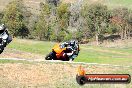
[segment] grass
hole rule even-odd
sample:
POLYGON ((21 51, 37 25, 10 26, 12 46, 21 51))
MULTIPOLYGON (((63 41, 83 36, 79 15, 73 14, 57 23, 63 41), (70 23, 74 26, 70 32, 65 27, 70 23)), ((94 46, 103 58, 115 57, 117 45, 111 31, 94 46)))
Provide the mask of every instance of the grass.
POLYGON ((0 64, 4 64, 9 63, 13 64, 16 63, 29 64, 33 64, 33 62, 26 61, 22 60, 0 60, 0 64))
POLYGON ((122 7, 126 7, 132 9, 132 1, 130 0, 94 0, 93 1, 93 2, 91 2, 92 0, 89 1, 90 0, 84 0, 84 3, 92 4, 91 3, 96 3, 98 2, 99 3, 105 4, 106 5, 110 8, 122 7), (94 2, 95 1, 97 2, 95 2, 94 2))
MULTIPOLYGON (((5 60, 0 60, 0 87, 3 88, 29 88, 131 88, 132 84, 86 84, 83 86, 78 85, 76 81, 76 77, 77 71, 78 66, 82 65, 88 74, 92 74, 97 73, 102 74, 128 74, 132 75, 132 66, 130 67, 125 67, 121 66, 117 67, 113 66, 90 65, 84 64, 61 63, 41 62, 33 62, 23 61, 5 60)), ((131 53, 132 49, 131 46, 126 47, 122 48, 109 48, 92 46, 84 45, 80 45, 81 49, 79 56, 74 60, 77 62, 84 62, 108 64, 112 64, 127 65, 132 65, 131 53)), ((13 41, 6 47, 13 50, 14 50, 36 54, 44 55, 48 54, 55 43, 55 42, 40 41, 36 41, 23 39, 13 39, 13 41)))
POLYGON ((45 54, 51 51, 52 46, 53 48, 54 43, 52 42, 45 42, 39 41, 25 40, 17 39, 13 39, 12 43, 8 46, 9 48, 18 50, 28 52, 39 54, 45 54))
MULTIPOLYGON (((73 61, 78 62, 84 62, 93 63, 110 64, 127 65, 132 65, 132 57, 131 52, 132 54, 132 48, 111 48, 99 47, 84 45, 80 45, 81 49, 81 50, 78 57, 73 61)), ((9 46, 8 44, 8 48, 17 50, 25 52, 29 52, 35 54, 45 55, 49 53, 54 45, 55 44, 54 42, 38 41, 29 40, 21 39, 14 39, 12 43, 9 46)))
POLYGON ((132 3, 132 1, 130 0, 104 0, 105 3, 114 4, 116 5, 127 6, 127 7, 131 5, 132 3))
POLYGON ((127 65, 132 65, 130 62, 132 62, 132 56, 131 54, 132 48, 108 48, 100 47, 86 46, 82 46, 82 49, 79 55, 75 61, 91 62, 94 63, 113 64, 117 64, 124 65, 122 64, 127 65))
MULTIPOLYGON (((35 64, 22 63, 20 64, 16 62, 17 63, 3 63, 5 64, 0 63, 0 69, 1 73, 0 78, 0 87, 3 88, 30 88, 28 87, 33 88, 131 88, 132 84, 131 83, 129 84, 86 84, 83 86, 78 85, 76 81, 77 67, 78 69, 79 64, 65 63, 66 64, 59 63, 55 64, 57 63, 48 64, 44 62, 42 63, 33 63, 35 64)), ((131 76, 132 72, 132 69, 130 68, 119 67, 107 66, 89 65, 83 65, 84 69, 86 70, 88 74, 100 73, 109 74, 130 74, 131 76)))

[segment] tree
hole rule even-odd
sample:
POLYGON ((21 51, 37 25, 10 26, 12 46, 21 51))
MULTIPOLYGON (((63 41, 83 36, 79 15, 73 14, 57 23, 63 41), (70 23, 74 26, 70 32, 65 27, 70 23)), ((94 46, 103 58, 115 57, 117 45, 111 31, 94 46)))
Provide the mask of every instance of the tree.
MULTIPOLYGON (((24 34, 24 36, 22 31, 23 30, 29 31, 28 30, 26 27, 26 16, 27 18, 26 14, 26 10, 25 12, 24 9, 23 1, 16 0, 14 1, 13 1, 9 3, 4 11, 4 15, 2 21, 2 22, 6 24, 9 30, 13 36, 14 37, 18 36, 22 36, 22 39, 24 37, 25 33, 24 34), (22 32, 22 33, 18 33, 21 32, 22 32), (17 35, 20 34, 22 35, 17 35)), ((29 32, 25 32, 27 33, 29 32)), ((27 35, 29 34, 25 34, 27 35)))
POLYGON ((18 32, 17 36, 21 36, 21 38, 28 37, 29 32, 30 33, 28 29, 24 24, 18 31, 18 32))
POLYGON ((47 3, 57 6, 59 4, 60 0, 46 0, 47 3))
POLYGON ((4 14, 2 13, 4 12, 0 12, 0 25, 2 23, 1 20, 2 19, 4 14))
POLYGON ((121 37, 121 39, 128 39, 126 38, 130 37, 131 23, 130 21, 131 17, 131 12, 126 8, 117 8, 113 10, 112 19, 111 20, 114 25, 118 27, 118 32, 121 37))
POLYGON ((69 25, 69 19, 70 15, 69 8, 68 9, 69 5, 67 4, 65 4, 61 3, 57 8, 57 27, 58 25, 57 33, 58 39, 59 41, 63 41, 65 36, 67 36, 68 33, 69 35, 69 31, 67 29, 69 25))
POLYGON ((50 17, 50 12, 51 14, 50 10, 51 10, 49 5, 45 3, 46 4, 40 3, 41 12, 39 16, 38 21, 37 21, 35 30, 36 36, 40 39, 38 40, 48 39, 49 37, 48 32, 49 34, 50 29, 49 31, 50 27, 49 29, 50 25, 49 27, 50 17))
POLYGON ((86 38, 92 36, 90 37, 95 37, 97 44, 97 45, 100 43, 98 43, 101 37, 99 36, 102 36, 106 29, 110 20, 110 14, 107 8, 107 6, 99 4, 94 4, 96 5, 91 5, 89 6, 87 5, 83 7, 82 14, 83 19, 84 21, 83 26, 82 30, 83 28, 83 33, 85 37, 86 38))

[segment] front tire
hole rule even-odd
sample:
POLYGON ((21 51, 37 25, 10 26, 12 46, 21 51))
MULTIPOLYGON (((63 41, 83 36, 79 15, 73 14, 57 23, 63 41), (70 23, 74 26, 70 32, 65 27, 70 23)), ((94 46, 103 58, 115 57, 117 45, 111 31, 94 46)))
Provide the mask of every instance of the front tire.
POLYGON ((4 46, 1 46, 0 49, 0 55, 4 50, 4 46))
POLYGON ((46 55, 45 59, 48 60, 56 60, 56 56, 55 52, 51 52, 47 55, 46 55))
POLYGON ((48 54, 47 56, 46 54, 45 60, 52 60, 52 58, 50 54, 48 54))

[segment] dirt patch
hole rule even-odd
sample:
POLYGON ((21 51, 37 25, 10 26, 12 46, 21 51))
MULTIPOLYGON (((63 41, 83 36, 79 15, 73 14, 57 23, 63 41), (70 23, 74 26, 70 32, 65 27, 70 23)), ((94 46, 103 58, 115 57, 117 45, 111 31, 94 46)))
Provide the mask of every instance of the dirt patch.
POLYGON ((63 80, 65 75, 69 77, 70 76, 75 76, 74 74, 76 73, 75 69, 71 69, 71 67, 67 66, 67 67, 63 65, 59 64, 58 65, 54 64, 49 64, 51 65, 45 64, 37 64, 33 65, 27 64, 26 65, 22 64, 1 64, 0 67, 0 78, 6 78, 5 82, 7 80, 9 81, 10 79, 10 82, 14 82, 15 85, 15 83, 20 84, 26 86, 32 86, 45 85, 43 86, 48 85, 54 85, 56 81, 63 80))
POLYGON ((37 54, 26 52, 21 51, 13 49, 7 48, 6 47, 4 51, 0 56, 0 58, 14 58, 23 59, 21 58, 28 59, 44 59, 45 56, 40 54, 37 54))
MULTIPOLYGON (((74 85, 79 86, 76 82, 75 78, 77 73, 77 69, 79 65, 77 65, 66 63, 55 63, 43 62, 45 63, 41 63, 25 64, 21 63, 7 64, 0 64, 0 82, 6 83, 4 84, 0 84, 0 87, 9 88, 13 88, 18 86, 19 88, 22 87, 29 88, 27 87, 39 88, 37 87, 46 88, 57 88, 58 85, 59 87, 58 88, 66 87, 70 87, 69 88, 74 85), (8 83, 8 86, 5 84, 8 83), (60 87, 61 84, 62 87, 60 87)), ((109 67, 90 65, 83 65, 83 66, 87 72, 87 73, 91 74, 92 73, 100 73, 98 74, 105 73, 113 73, 120 69, 118 68, 113 67, 109 67)), ((122 70, 124 70, 123 68, 122 70)))

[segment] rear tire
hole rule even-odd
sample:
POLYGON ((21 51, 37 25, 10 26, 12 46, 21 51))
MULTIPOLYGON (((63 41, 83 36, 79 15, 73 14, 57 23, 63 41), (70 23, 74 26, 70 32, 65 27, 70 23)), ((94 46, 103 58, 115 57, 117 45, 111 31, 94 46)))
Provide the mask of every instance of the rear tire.
POLYGON ((50 54, 48 54, 47 56, 46 54, 45 60, 52 60, 52 58, 50 54))
POLYGON ((3 50, 0 50, 0 54, 2 54, 3 50))

